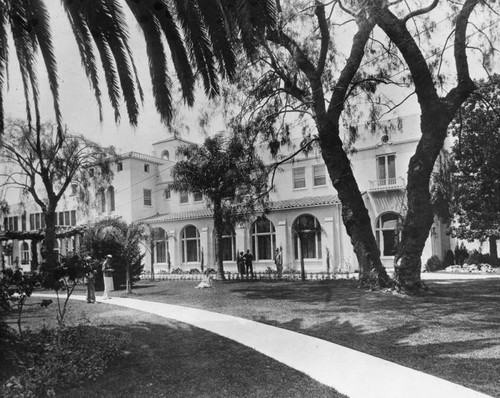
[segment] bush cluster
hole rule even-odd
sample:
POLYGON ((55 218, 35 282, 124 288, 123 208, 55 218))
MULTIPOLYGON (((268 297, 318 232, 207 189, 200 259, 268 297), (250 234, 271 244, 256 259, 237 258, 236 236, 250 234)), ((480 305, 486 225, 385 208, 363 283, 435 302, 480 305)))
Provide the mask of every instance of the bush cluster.
POLYGON ((427 271, 431 272, 436 271, 442 269, 443 269, 443 264, 439 257, 436 255, 434 255, 428 259, 425 265, 426 272, 427 271))
POLYGON ((94 380, 103 373, 109 362, 120 354, 126 346, 128 342, 125 335, 110 331, 88 326, 81 325, 76 327, 61 329, 44 329, 37 333, 27 333, 22 340, 15 339, 15 334, 11 334, 9 350, 15 350, 15 355, 5 355, 11 364, 5 364, 10 368, 12 373, 7 380, 3 380, 0 389, 0 397, 50 397, 63 390, 74 387, 81 386, 85 381, 94 380))

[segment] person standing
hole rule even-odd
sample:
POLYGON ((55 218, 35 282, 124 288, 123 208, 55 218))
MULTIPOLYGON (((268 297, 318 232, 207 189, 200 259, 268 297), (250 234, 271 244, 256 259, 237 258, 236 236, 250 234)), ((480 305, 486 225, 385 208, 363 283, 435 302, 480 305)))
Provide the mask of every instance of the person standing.
POLYGON ((249 249, 248 248, 244 256, 245 261, 246 273, 247 275, 251 275, 251 279, 252 278, 254 277, 253 268, 253 256, 249 249))
POLYGON ((96 274, 91 264, 91 257, 89 256, 85 258, 87 269, 87 271, 85 275, 85 282, 87 290, 87 303, 95 303, 96 299, 95 294, 95 278, 96 274))
POLYGON ((109 254, 106 257, 105 262, 104 260, 102 268, 104 283, 104 290, 103 299, 109 299, 109 292, 113 290, 114 290, 113 277, 113 273, 114 269, 112 269, 111 264, 112 256, 113 255, 109 254))
POLYGON ((276 267, 277 271, 278 279, 281 279, 282 277, 283 260, 282 256, 282 252, 281 248, 277 248, 274 260, 276 267))
POLYGON ((241 251, 238 256, 237 263, 238 268, 238 272, 243 276, 245 273, 245 266, 246 268, 244 253, 245 252, 241 251))

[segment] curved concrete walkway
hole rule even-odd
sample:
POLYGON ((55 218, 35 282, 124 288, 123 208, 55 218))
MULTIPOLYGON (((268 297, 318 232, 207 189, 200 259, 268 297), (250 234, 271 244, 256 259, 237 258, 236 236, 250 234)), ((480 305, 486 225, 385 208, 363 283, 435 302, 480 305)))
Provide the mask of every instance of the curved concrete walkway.
MULTIPOLYGON (((287 330, 249 320, 222 314, 192 308, 127 298, 113 298, 109 300, 97 299, 102 303, 116 305, 142 311, 186 323, 217 334, 252 348, 303 373, 351 398, 481 398, 488 398, 489 396, 427 374, 326 341, 287 330)), ((55 297, 55 294, 32 294, 41 297, 55 297)), ((86 297, 77 295, 70 298, 84 301, 86 297)))

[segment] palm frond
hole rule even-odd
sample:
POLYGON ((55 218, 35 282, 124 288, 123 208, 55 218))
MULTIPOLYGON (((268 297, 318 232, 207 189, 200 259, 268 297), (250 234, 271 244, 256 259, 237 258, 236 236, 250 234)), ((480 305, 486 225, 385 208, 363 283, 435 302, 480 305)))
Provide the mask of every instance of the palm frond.
POLYGON ((191 107, 194 102, 194 75, 192 67, 189 61, 187 51, 177 25, 168 6, 167 2, 163 0, 163 2, 158 1, 153 4, 149 3, 151 11, 158 21, 165 36, 168 44, 173 64, 176 71, 176 74, 181 86, 184 101, 191 107))
POLYGON ((53 99, 53 103, 57 125, 62 132, 62 117, 59 102, 59 87, 57 69, 57 64, 53 48, 49 14, 43 0, 26 0, 27 10, 27 22, 29 30, 34 38, 33 42, 37 42, 42 55, 48 76, 49 84, 53 99))
POLYGON ((140 3, 135 4, 131 4, 131 10, 140 24, 145 36, 147 55, 148 55, 150 72, 152 83, 153 93, 157 110, 159 112, 162 122, 167 123, 172 119, 171 82, 166 72, 167 66, 167 61, 164 46, 162 40, 162 35, 159 24, 157 20, 147 7, 140 3))
POLYGON ((203 0, 198 1, 199 9, 208 32, 215 56, 220 66, 219 71, 222 76, 230 78, 234 77, 236 66, 236 59, 232 44, 229 39, 226 29, 224 25, 225 20, 216 1, 203 0))
POLYGON ((6 5, 2 2, 0 2, 0 136, 3 134, 5 126, 4 123, 4 112, 3 93, 4 87, 7 81, 8 50, 8 45, 7 26, 8 22, 7 13, 7 9, 6 5))
POLYGON ((103 121, 102 109, 101 92, 99 82, 96 57, 92 43, 92 36, 86 22, 82 17, 82 13, 80 11, 79 3, 69 0, 63 0, 63 5, 72 29, 79 51, 83 67, 93 91, 98 107, 100 121, 103 121))
POLYGON ((181 24, 188 49, 191 55, 192 62, 196 64, 198 71, 202 76, 205 92, 209 98, 213 98, 219 94, 219 81, 216 73, 215 62, 209 37, 197 4, 197 0, 174 0, 176 5, 177 16, 181 24))

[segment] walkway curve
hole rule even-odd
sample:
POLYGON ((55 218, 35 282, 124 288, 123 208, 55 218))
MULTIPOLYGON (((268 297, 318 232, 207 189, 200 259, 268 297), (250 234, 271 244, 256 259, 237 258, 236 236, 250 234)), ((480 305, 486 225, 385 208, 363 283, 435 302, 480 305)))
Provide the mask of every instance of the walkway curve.
MULTIPOLYGON (((141 311, 189 324, 238 342, 305 374, 351 398, 449 398, 491 398, 489 396, 433 376, 323 340, 284 329, 237 317, 193 308, 135 299, 115 297, 109 300, 97 299, 102 303, 116 305, 141 311)), ((55 294, 36 293, 32 296, 55 297, 55 294)), ((85 300, 85 296, 75 295, 71 299, 85 300)))

